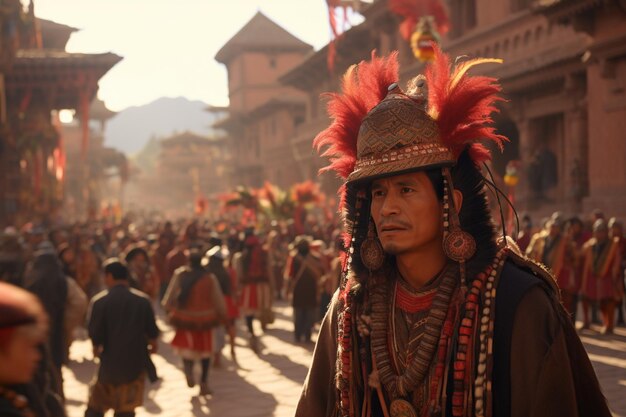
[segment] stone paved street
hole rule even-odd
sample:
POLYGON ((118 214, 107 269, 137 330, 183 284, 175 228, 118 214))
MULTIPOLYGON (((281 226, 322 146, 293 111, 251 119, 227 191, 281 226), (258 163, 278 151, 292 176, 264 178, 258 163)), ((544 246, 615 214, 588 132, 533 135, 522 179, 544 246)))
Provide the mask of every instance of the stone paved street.
MULTIPOLYGON (((246 345, 246 339, 237 337, 239 368, 231 361, 228 349, 224 349, 223 365, 222 369, 212 369, 210 378, 213 395, 207 398, 198 397, 198 388, 188 388, 178 360, 166 342, 161 342, 159 355, 153 356, 163 382, 147 389, 144 407, 137 410, 138 417, 159 415, 177 417, 198 416, 251 417, 281 417, 292 416, 311 357, 312 347, 292 344, 290 308, 282 304, 276 307, 276 321, 261 338, 263 348, 257 357, 246 345)), ((595 331, 585 331, 580 335, 587 348, 615 416, 626 417, 626 330, 620 328, 614 336, 601 336, 595 331)), ((85 340, 78 340, 72 347, 70 367, 64 370, 65 386, 70 417, 83 416, 87 394, 87 385, 95 370, 95 365, 91 359, 90 344, 85 340)), ((174 336, 165 322, 158 322, 163 331, 162 341, 168 341, 174 336)), ((244 328, 239 328, 239 334, 244 335, 244 328)))

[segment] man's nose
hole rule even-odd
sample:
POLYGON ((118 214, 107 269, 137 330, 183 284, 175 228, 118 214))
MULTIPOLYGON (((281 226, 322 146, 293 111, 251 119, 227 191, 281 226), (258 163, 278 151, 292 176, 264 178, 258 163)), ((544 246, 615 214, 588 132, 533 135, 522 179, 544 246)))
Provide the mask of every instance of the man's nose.
POLYGON ((384 217, 394 215, 399 213, 398 197, 394 192, 389 192, 385 197, 381 209, 380 214, 384 217))

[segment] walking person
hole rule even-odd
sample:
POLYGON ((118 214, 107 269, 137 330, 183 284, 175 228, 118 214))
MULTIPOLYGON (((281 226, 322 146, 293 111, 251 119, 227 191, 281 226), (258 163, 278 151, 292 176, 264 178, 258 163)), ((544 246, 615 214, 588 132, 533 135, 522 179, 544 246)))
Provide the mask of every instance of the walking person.
POLYGON ((564 223, 561 216, 556 213, 547 223, 545 229, 535 234, 532 238, 526 250, 526 256, 530 259, 549 267, 555 277, 560 290, 564 306, 573 318, 574 309, 576 308, 576 295, 578 290, 575 277, 576 255, 575 244, 564 230, 564 223))
MULTIPOLYGON (((239 316, 239 311, 235 296, 237 290, 236 283, 236 278, 233 270, 225 266, 226 259, 229 257, 228 250, 219 245, 217 245, 208 250, 203 263, 207 271, 215 276, 219 283, 224 298, 226 313, 225 327, 229 337, 231 357, 234 362, 236 362, 235 343, 236 332, 235 321, 239 316)), ((215 358, 215 365, 219 367, 219 363, 221 355, 221 351, 216 351, 215 358)))
POLYGON ((224 300, 219 284, 216 278, 202 267, 202 253, 195 248, 189 251, 189 264, 176 270, 162 301, 164 308, 168 314, 170 322, 175 329, 175 335, 171 343, 176 352, 182 358, 187 384, 190 388, 196 385, 194 374, 194 364, 199 361, 201 366, 200 395, 211 395, 208 381, 211 358, 214 350, 213 329, 224 322, 226 314, 224 300))
POLYGON ((590 328, 589 313, 589 307, 591 303, 598 303, 602 317, 603 325, 602 333, 607 334, 613 333, 615 321, 615 313, 616 301, 623 294, 619 282, 622 276, 619 239, 610 239, 607 222, 600 217, 593 225, 594 237, 583 246, 583 276, 582 280, 584 328, 590 328))
POLYGON ((318 303, 319 293, 318 287, 320 278, 323 274, 323 269, 319 260, 311 254, 310 246, 312 239, 306 236, 298 236, 292 246, 292 257, 288 263, 285 273, 285 278, 287 285, 286 293, 289 300, 291 298, 294 317, 294 341, 297 343, 310 343, 312 327, 316 320, 316 315, 318 303))
POLYGON ((113 409, 116 417, 134 417, 135 409, 143 404, 144 383, 146 376, 146 348, 152 353, 157 353, 157 338, 159 334, 150 299, 147 295, 129 286, 129 270, 118 258, 111 258, 104 263, 105 283, 108 289, 96 295, 91 301, 88 316, 88 330, 93 346, 94 356, 99 357, 100 363, 96 377, 90 385, 88 404, 84 417, 102 417, 109 409, 113 409))
MULTIPOLYGON (((137 246, 131 246, 127 251, 124 259, 129 272, 129 285, 147 295, 154 303, 158 294, 158 284, 155 280, 156 276, 152 270, 147 251, 143 247, 137 246)), ((156 383, 160 379, 155 365, 150 356, 150 352, 146 349, 145 356, 147 377, 151 383, 156 383)))
POLYGON ((626 269, 626 239, 624 235, 623 223, 614 217, 613 217, 608 221, 608 226, 610 230, 610 238, 614 241, 616 241, 618 245, 621 262, 617 285, 617 325, 621 326, 625 326, 624 313, 624 296, 625 290, 624 273, 626 269))
POLYGON ((68 294, 68 283, 55 249, 50 241, 44 240, 37 247, 34 253, 34 259, 26 274, 26 288, 37 296, 41 302, 50 320, 50 330, 48 334, 48 342, 54 364, 60 379, 62 365, 66 357, 65 317, 68 294))
POLYGON ((254 317, 258 318, 263 330, 272 321, 272 297, 269 279, 269 267, 267 261, 267 253, 260 240, 254 233, 254 229, 248 229, 245 233, 242 251, 233 257, 233 263, 237 272, 238 279, 242 286, 240 297, 240 310, 245 319, 249 335, 250 348, 255 352, 259 351, 258 339, 254 329, 254 317))

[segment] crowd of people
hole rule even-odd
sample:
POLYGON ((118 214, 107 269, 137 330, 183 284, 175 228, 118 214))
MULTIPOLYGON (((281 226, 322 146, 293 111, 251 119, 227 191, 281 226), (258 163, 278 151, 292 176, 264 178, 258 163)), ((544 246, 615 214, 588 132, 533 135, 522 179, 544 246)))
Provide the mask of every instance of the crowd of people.
POLYGON ((548 267, 555 277, 561 292, 562 301, 575 323, 579 302, 582 306, 582 328, 589 329, 592 322, 598 322, 597 311, 601 311, 602 333, 612 334, 616 323, 624 326, 624 273, 626 266, 626 242, 624 235, 623 223, 614 217, 607 219, 601 211, 595 210, 587 221, 575 216, 567 218, 560 212, 554 212, 549 219, 545 219, 540 230, 534 233, 531 218, 525 215, 522 221, 522 229, 517 240, 520 249, 527 257, 548 267))
MULTIPOLYGON (((64 416, 64 396, 61 367, 69 361, 70 346, 82 327, 86 329, 100 366, 90 385, 85 416, 101 416, 112 408, 117 416, 133 416, 135 408, 142 404, 145 381, 156 382, 161 378, 150 356, 158 353, 159 329, 156 318, 160 316, 174 329, 174 337, 169 343, 182 361, 182 369, 189 387, 199 386, 199 395, 210 395, 209 372, 212 366, 221 366, 221 353, 228 339, 231 359, 237 364, 235 344, 237 319, 243 319, 250 350, 259 353, 259 336, 274 320, 273 304, 277 300, 290 301, 294 317, 294 343, 311 344, 313 327, 322 317, 339 282, 340 264, 336 255, 340 250, 341 240, 335 225, 310 221, 299 232, 291 221, 271 221, 263 227, 243 226, 236 222, 213 222, 198 220, 172 222, 131 216, 118 224, 96 222, 89 224, 51 227, 40 224, 28 224, 19 230, 9 226, 0 236, 0 278, 6 285, 0 289, 1 331, 35 323, 41 328, 34 339, 41 359, 27 378, 14 379, 0 371, 0 410, 15 409, 14 401, 5 399, 17 394, 37 416, 64 416), (5 314, 7 299, 13 297, 4 288, 33 295, 42 310, 24 322, 5 314)), ((4 351, 9 341, 2 338, 0 356, 4 351)), ((17 317, 28 313, 25 309, 17 317)))
MULTIPOLYGON (((322 319, 340 280, 343 242, 335 225, 308 224, 306 232, 298 234, 290 222, 272 222, 261 228, 196 220, 175 222, 129 219, 115 225, 103 223, 47 228, 40 224, 29 224, 20 230, 8 228, 1 234, 0 249, 0 310, 0 357, 0 410, 16 409, 16 415, 59 416, 64 413, 61 367, 68 363, 70 347, 79 327, 85 327, 92 342, 94 357, 99 358, 99 368, 90 386, 85 416, 96 417, 113 408, 117 416, 133 416, 135 408, 142 404, 145 381, 156 382, 161 378, 150 356, 158 353, 159 330, 155 316, 161 315, 175 331, 170 344, 182 360, 181 368, 189 387, 199 386, 199 395, 210 395, 209 374, 212 366, 221 366, 221 353, 228 339, 230 358, 237 364, 235 341, 238 319, 243 319, 250 349, 259 352, 259 333, 274 321, 273 305, 276 300, 288 300, 293 308, 293 343, 311 344, 314 324, 322 319), (15 333, 16 344, 35 347, 13 352, 8 336, 20 328, 32 330, 15 333), (7 363, 23 367, 22 372, 7 370, 7 363), (12 354, 26 356, 23 360, 9 360, 12 354)), ((517 242, 522 253, 553 270, 562 294, 563 302, 575 321, 579 301, 583 306, 583 328, 588 328, 600 310, 605 333, 612 333, 617 309, 617 323, 623 325, 624 271, 626 245, 621 222, 595 211, 588 221, 555 213, 537 230, 528 216, 524 216, 517 242)))

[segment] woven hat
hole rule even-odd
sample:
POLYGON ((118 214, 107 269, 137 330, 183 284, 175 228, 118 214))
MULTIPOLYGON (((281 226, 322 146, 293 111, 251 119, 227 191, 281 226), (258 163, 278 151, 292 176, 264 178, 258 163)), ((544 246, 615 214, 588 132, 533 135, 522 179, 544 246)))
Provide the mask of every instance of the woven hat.
POLYGON ((330 164, 321 171, 333 170, 349 184, 372 178, 439 166, 443 167, 455 165, 460 154, 467 148, 473 161, 477 164, 490 159, 490 151, 480 142, 490 141, 501 147, 506 138, 495 133, 490 114, 496 111, 495 104, 499 99, 500 87, 496 79, 483 76, 468 76, 468 69, 480 64, 502 62, 496 59, 471 59, 452 66, 447 55, 436 48, 434 61, 424 75, 418 75, 410 81, 405 92, 398 85, 398 58, 395 52, 384 58, 372 57, 371 61, 364 61, 348 70, 343 77, 342 92, 329 94, 328 112, 334 122, 314 139, 314 146, 330 159, 330 164))

